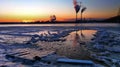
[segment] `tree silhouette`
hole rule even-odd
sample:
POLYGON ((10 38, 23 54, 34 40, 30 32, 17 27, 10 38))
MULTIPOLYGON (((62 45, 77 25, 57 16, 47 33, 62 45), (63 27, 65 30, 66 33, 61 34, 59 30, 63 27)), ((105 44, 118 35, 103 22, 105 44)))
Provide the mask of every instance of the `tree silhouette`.
POLYGON ((84 6, 81 10, 81 20, 82 22, 82 18, 83 12, 88 8, 85 7, 84 6))
POLYGON ((55 22, 56 21, 56 17, 57 16, 54 15, 50 16, 50 18, 51 22, 55 22))
POLYGON ((80 5, 78 4, 77 0, 73 0, 74 8, 76 12, 76 23, 77 21, 77 13, 78 13, 80 9, 80 5))

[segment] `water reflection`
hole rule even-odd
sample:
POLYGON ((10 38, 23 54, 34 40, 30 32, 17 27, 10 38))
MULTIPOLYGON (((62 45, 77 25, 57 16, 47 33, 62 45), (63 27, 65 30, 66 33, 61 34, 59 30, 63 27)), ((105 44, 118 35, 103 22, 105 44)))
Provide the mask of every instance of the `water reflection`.
POLYGON ((76 46, 79 41, 81 41, 80 38, 79 34, 77 32, 76 30, 73 41, 73 46, 76 46))
POLYGON ((93 34, 97 32, 96 30, 82 30, 82 36, 81 34, 81 30, 79 30, 79 32, 78 30, 76 34, 76 31, 69 34, 71 35, 67 36, 67 41, 74 41, 75 38, 81 40, 86 41, 90 41, 93 36, 93 34), (83 38, 83 36, 84 36, 84 37, 83 38))
POLYGON ((96 30, 82 30, 82 36, 81 34, 81 30, 77 31, 70 33, 70 35, 66 37, 67 40, 64 45, 63 44, 61 48, 59 48, 58 53, 59 55, 66 56, 70 58, 79 59, 89 59, 89 53, 86 48, 82 45, 81 46, 80 42, 88 42, 86 44, 90 42, 91 38, 92 38, 94 33, 96 33, 96 30), (84 34, 84 38, 83 36, 84 34))

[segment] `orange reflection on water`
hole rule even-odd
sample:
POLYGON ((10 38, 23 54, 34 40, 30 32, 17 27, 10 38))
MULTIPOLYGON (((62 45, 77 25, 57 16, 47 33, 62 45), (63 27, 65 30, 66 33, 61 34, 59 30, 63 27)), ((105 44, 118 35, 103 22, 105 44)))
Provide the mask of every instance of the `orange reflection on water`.
POLYGON ((76 46, 80 39, 80 37, 78 33, 76 32, 74 35, 73 46, 76 46))
POLYGON ((69 34, 71 35, 67 37, 67 40, 72 42, 72 43, 74 47, 78 45, 78 43, 82 41, 82 42, 86 42, 90 41, 93 36, 93 34, 94 34, 98 31, 94 30, 78 30, 80 31, 76 31, 69 34))
POLYGON ((81 41, 84 41, 86 45, 87 44, 88 44, 93 36, 93 34, 96 34, 94 33, 98 31, 94 30, 82 30, 82 36, 81 34, 81 30, 77 31, 75 31, 71 33, 69 34, 71 35, 68 35, 65 42, 63 46, 60 46, 60 48, 58 52, 58 54, 62 56, 66 56, 73 59, 90 59, 90 58, 89 55, 90 57, 88 50, 87 52, 87 48, 80 44, 81 41))

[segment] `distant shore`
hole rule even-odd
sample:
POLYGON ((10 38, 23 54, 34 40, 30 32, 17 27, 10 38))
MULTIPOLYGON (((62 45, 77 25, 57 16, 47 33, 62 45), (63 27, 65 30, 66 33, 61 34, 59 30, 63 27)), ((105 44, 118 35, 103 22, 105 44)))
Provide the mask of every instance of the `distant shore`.
POLYGON ((86 21, 84 22, 0 22, 0 24, 72 24, 77 23, 75 24, 86 23, 120 23, 120 22, 109 22, 97 21, 92 21, 88 22, 86 21))

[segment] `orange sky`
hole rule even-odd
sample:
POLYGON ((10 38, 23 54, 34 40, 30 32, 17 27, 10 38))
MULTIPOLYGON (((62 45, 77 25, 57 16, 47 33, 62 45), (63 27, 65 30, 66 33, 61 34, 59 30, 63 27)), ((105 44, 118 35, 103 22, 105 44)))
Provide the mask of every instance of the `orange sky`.
MULTIPOLYGON (((75 19, 75 12, 74 7, 72 2, 74 1, 72 0, 0 0, 0 22, 20 22, 25 21, 23 22, 32 21, 46 21, 50 20, 50 15, 56 15, 57 19, 57 21, 62 21, 71 19, 75 19)), ((91 1, 89 0, 85 0, 83 1, 82 1, 82 5, 86 6, 87 8, 87 9, 84 13, 83 17, 88 18, 96 18, 94 19, 99 18, 97 19, 102 18, 108 18, 116 15, 117 13, 118 8, 119 4, 118 1, 120 0, 111 0, 111 2, 107 2, 110 0, 104 0, 104 3, 103 1, 95 0, 91 1)), ((78 18, 80 18, 80 13, 78 13, 78 18)), ((77 0, 80 1, 81 1, 81 0, 77 0)))
MULTIPOLYGON (((7 16, 0 16, 0 22, 16 22, 29 21, 46 21, 50 20, 50 15, 32 15, 34 16, 30 15, 31 16, 27 15, 7 15, 9 16, 5 15, 7 16)), ((98 12, 100 13, 96 12, 90 12, 86 11, 83 15, 83 17, 88 19, 91 18, 96 18, 94 19, 99 18, 108 18, 116 15, 115 14, 116 11, 115 11, 112 13, 105 13, 107 12, 104 13, 100 12, 102 13, 98 12)), ((58 14, 60 13, 56 14, 58 13, 55 14, 57 18, 57 21, 66 21, 70 19, 75 19, 75 13, 73 12, 72 14, 72 11, 70 15, 70 13, 64 14, 58 14)), ((80 18, 80 12, 78 15, 78 18, 80 18)))
MULTIPOLYGON (((27 21, 46 21, 50 20, 50 15, 46 16, 48 15, 44 16, 39 15, 41 16, 19 16, 15 15, 11 15, 9 16, 1 16, 0 18, 0 22, 21 22, 26 20, 27 21)), ((88 19, 91 18, 96 18, 94 19, 99 18, 108 18, 114 16, 116 15, 113 13, 106 14, 105 12, 105 14, 101 13, 93 12, 94 13, 90 12, 92 13, 86 12, 85 12, 83 16, 84 17, 88 19)), ((60 15, 61 14, 56 14, 57 20, 58 21, 66 21, 70 19, 75 19, 75 13, 71 14, 68 14, 64 15, 66 14, 62 14, 60 15)), ((80 14, 78 14, 78 18, 80 18, 80 14)))

